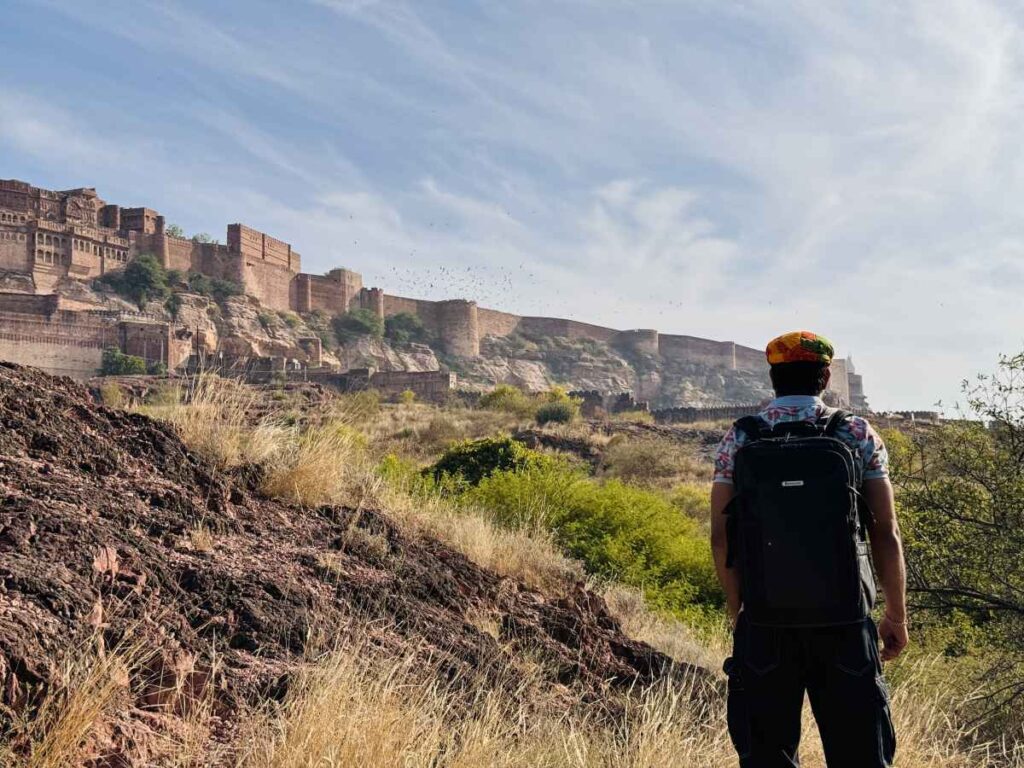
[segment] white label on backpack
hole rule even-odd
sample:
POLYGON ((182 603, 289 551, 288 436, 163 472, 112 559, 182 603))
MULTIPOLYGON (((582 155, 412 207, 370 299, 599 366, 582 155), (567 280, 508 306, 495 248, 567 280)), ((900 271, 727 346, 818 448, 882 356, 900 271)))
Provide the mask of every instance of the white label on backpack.
POLYGON ((804 486, 804 480, 793 480, 791 481, 783 481, 781 484, 782 487, 800 487, 804 486))

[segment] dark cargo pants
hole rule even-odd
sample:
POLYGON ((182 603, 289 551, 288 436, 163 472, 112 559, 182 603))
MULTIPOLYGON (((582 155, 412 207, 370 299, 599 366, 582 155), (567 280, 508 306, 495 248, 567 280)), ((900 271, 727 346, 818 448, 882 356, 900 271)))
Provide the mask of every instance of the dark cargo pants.
POLYGON ((895 751, 895 739, 889 707, 888 692, 881 675, 876 626, 870 618, 856 625, 821 628, 776 628, 749 625, 741 614, 735 631, 733 655, 724 663, 728 678, 728 724, 731 737, 740 759, 740 768, 792 768, 800 765, 798 756, 803 698, 807 691, 822 740, 828 768, 889 768, 895 751))

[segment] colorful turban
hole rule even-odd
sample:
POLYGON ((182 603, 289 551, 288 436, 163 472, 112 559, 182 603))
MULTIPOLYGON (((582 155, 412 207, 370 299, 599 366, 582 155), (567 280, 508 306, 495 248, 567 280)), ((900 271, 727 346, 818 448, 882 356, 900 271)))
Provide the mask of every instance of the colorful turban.
POLYGON ((813 362, 822 363, 827 365, 831 364, 834 354, 834 348, 831 342, 823 336, 807 331, 797 331, 784 334, 770 341, 766 348, 767 361, 771 365, 798 362, 813 362))

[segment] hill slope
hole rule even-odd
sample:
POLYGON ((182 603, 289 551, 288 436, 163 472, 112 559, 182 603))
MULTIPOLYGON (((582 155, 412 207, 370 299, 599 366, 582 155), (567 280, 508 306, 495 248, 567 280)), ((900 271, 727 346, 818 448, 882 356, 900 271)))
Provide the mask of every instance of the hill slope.
POLYGON ((314 637, 354 621, 369 622, 381 653, 421 653, 448 676, 489 684, 505 679, 522 654, 544 659, 548 684, 570 686, 592 700, 607 688, 651 681, 666 673, 669 658, 625 636, 599 597, 579 587, 568 597, 553 599, 477 566, 438 541, 401 531, 381 512, 333 507, 304 510, 259 496, 257 470, 225 475, 186 449, 169 427, 141 416, 95 405, 81 386, 30 370, 0 363, 0 603, 0 733, 17 750, 17 719, 66 680, 62 660, 97 642, 112 649, 127 637, 148 647, 120 692, 123 706, 89 741, 90 765, 160 765, 163 732, 197 700, 211 695, 218 723, 214 736, 227 742, 247 707, 281 697, 314 637), (477 627, 473 616, 491 616, 497 637, 477 627))

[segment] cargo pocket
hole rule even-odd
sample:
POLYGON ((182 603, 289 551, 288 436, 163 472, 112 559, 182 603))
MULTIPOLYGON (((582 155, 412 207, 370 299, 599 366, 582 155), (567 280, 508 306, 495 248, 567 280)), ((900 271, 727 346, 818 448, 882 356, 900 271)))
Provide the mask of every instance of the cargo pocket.
POLYGON ((731 657, 726 660, 723 668, 728 677, 727 710, 727 723, 731 741, 737 754, 741 761, 751 755, 752 746, 749 695, 743 680, 743 674, 735 658, 731 657))
POLYGON ((876 674, 879 668, 876 644, 873 634, 874 626, 868 618, 860 627, 845 628, 837 636, 838 646, 835 650, 835 665, 842 672, 855 678, 859 678, 876 674))
POLYGON ((879 745, 880 751, 886 765, 891 765, 896 751, 896 736, 892 720, 888 687, 884 680, 881 676, 875 676, 875 684, 879 703, 877 721, 879 745))

